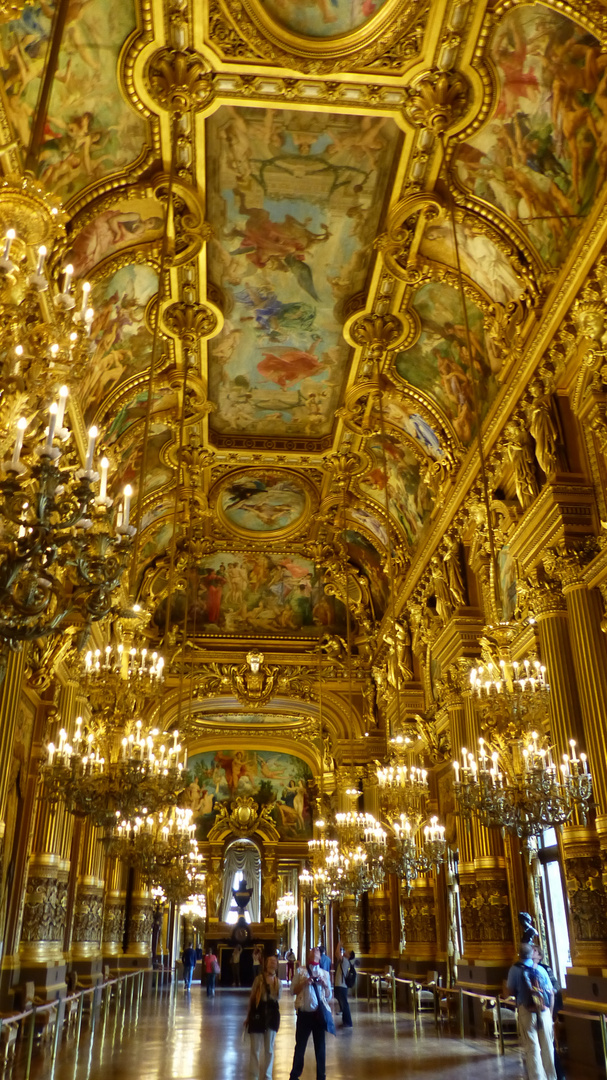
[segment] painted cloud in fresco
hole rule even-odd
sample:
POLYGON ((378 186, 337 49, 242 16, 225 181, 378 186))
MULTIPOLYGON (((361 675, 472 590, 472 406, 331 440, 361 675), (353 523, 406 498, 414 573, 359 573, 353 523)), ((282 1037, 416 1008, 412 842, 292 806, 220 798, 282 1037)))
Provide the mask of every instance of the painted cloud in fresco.
POLYGON ((607 57, 594 37, 565 17, 537 3, 508 11, 494 32, 489 52, 497 72, 500 88, 499 102, 492 120, 459 150, 455 160, 460 181, 474 194, 490 202, 523 227, 531 241, 547 263, 557 267, 570 247, 571 240, 591 209, 596 193, 601 189, 607 171, 607 57))
POLYGON ((211 416, 212 427, 221 432, 322 437, 330 432, 345 373, 348 348, 342 337, 341 302, 362 288, 374 255, 373 243, 400 133, 392 121, 382 118, 332 115, 224 106, 207 121, 208 218, 217 239, 209 247, 209 276, 226 293, 226 321, 223 333, 209 344, 209 392, 218 409, 211 416))

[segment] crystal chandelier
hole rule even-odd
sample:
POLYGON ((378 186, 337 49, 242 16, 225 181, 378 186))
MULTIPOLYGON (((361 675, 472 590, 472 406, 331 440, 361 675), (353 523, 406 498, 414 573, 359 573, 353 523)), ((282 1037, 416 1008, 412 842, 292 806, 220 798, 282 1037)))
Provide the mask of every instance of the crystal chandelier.
POLYGON ((293 893, 289 891, 278 898, 276 912, 278 922, 284 923, 293 921, 296 917, 298 912, 298 907, 293 893))
POLYGON ((548 718, 549 689, 545 669, 537 660, 518 662, 502 657, 497 663, 494 657, 471 671, 470 682, 475 704, 481 714, 484 737, 479 738, 477 756, 463 747, 460 752, 461 761, 454 760, 455 782, 454 787, 460 816, 468 820, 474 816, 486 827, 498 827, 528 842, 548 828, 563 825, 570 820, 576 810, 583 823, 592 798, 592 782, 585 754, 577 755, 575 740, 570 740, 571 753, 559 764, 553 760, 553 749, 543 728, 548 718))
POLYGON ((99 474, 93 464, 97 430, 91 427, 83 465, 66 421, 69 382, 80 378, 88 355, 87 339, 94 313, 89 304, 90 286, 83 284, 80 302, 73 292, 71 265, 60 272, 60 284, 45 273, 46 248, 59 234, 61 213, 36 185, 25 179, 19 186, 6 181, 0 187, 0 224, 13 217, 20 229, 7 228, 0 264, 0 314, 3 330, 3 393, 0 397, 0 454, 12 449, 11 456, 0 463, 0 511, 3 519, 0 537, 0 639, 16 649, 23 642, 58 633, 68 616, 85 627, 109 614, 112 599, 127 563, 135 531, 129 521, 130 491, 127 487, 118 513, 107 493, 109 462, 102 458, 99 474))
POLYGON ((78 717, 72 744, 65 729, 60 730, 58 744, 49 743, 47 749, 47 763, 43 768, 43 778, 47 797, 53 801, 63 798, 69 811, 77 815, 90 817, 95 824, 106 828, 115 826, 117 816, 128 821, 166 809, 175 804, 186 783, 187 752, 183 751, 176 730, 171 736, 161 735, 157 729, 146 729, 140 719, 135 722, 131 731, 120 739, 116 736, 106 736, 95 730, 85 732, 82 719, 78 717), (159 737, 168 741, 159 744, 159 737))
POLYGON ((445 860, 447 852, 444 827, 440 825, 436 817, 431 818, 429 824, 424 827, 422 840, 418 825, 413 823, 403 814, 398 821, 392 822, 392 830, 384 860, 387 872, 396 874, 405 884, 408 893, 413 883, 420 876, 428 874, 433 868, 438 871, 445 860))
POLYGON ((424 816, 426 802, 428 795, 427 770, 413 766, 408 766, 401 760, 397 759, 385 766, 378 765, 376 772, 379 789, 379 797, 382 813, 388 822, 396 821, 403 815, 419 824, 424 816))

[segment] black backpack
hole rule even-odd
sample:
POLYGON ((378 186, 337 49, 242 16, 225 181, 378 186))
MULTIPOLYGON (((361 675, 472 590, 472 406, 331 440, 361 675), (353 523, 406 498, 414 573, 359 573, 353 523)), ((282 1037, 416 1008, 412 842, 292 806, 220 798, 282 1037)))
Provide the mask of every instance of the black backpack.
POLYGON ((348 989, 352 989, 356 985, 357 977, 357 973, 353 963, 349 961, 349 967, 344 979, 345 985, 348 989))

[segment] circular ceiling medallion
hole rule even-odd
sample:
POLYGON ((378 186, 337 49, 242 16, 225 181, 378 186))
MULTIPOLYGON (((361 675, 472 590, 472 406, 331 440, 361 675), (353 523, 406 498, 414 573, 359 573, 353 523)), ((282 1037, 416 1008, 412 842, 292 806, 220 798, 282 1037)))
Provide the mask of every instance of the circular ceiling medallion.
POLYGON ((243 470, 230 474, 222 480, 216 489, 216 511, 221 522, 232 532, 249 539, 267 537, 278 539, 292 534, 302 527, 309 517, 315 502, 314 489, 302 476, 286 470, 260 468, 243 470))

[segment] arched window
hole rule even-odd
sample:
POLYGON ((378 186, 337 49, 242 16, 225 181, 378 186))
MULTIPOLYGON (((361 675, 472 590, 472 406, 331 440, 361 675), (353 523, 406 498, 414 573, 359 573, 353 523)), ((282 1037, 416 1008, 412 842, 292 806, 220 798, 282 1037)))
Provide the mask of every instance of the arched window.
POLYGON ((247 922, 260 922, 261 866, 261 860, 259 851, 256 844, 249 840, 243 839, 235 841, 227 848, 224 859, 224 876, 222 920, 233 925, 238 919, 237 907, 232 895, 232 889, 237 888, 241 880, 246 880, 247 887, 253 890, 251 899, 247 907, 245 917, 247 922))

